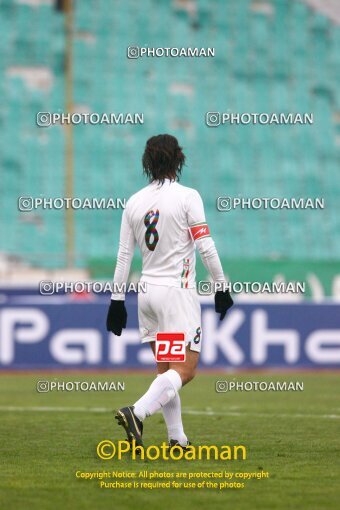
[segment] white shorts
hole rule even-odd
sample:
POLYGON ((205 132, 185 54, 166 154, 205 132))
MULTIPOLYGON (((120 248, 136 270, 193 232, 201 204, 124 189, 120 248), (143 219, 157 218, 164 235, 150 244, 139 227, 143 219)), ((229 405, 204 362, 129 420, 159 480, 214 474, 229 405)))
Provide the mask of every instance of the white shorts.
POLYGON ((148 283, 146 292, 138 294, 138 312, 139 326, 142 343, 155 341, 157 332, 175 332, 184 333, 186 345, 190 345, 190 350, 200 352, 202 339, 201 328, 201 309, 197 294, 196 288, 187 289, 183 288, 157 285, 153 285, 148 283))

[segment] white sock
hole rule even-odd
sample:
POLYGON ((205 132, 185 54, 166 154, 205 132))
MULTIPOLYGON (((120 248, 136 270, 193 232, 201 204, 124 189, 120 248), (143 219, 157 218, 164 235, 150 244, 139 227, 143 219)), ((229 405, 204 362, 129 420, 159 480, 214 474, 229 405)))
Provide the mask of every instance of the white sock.
POLYGON ((178 441, 182 446, 186 446, 188 441, 187 437, 184 432, 181 413, 181 401, 178 392, 173 399, 169 401, 166 405, 162 407, 162 411, 165 422, 167 427, 168 433, 168 437, 169 441, 172 439, 178 441))
POLYGON ((158 376, 152 383, 147 391, 134 405, 134 412, 139 419, 143 421, 148 416, 152 415, 162 407, 164 407, 169 401, 175 397, 182 385, 182 381, 180 376, 177 371, 170 369, 168 371, 158 376))

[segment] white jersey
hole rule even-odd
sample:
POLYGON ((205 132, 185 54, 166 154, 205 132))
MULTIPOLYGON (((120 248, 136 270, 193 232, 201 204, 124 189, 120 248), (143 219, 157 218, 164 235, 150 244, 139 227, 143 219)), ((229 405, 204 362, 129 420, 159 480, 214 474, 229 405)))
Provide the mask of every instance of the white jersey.
MULTIPOLYGON (((206 222, 202 199, 197 191, 170 180, 166 179, 163 185, 157 182, 153 182, 132 196, 128 201, 123 213, 117 262, 114 278, 114 283, 121 284, 127 281, 136 242, 142 254, 142 274, 141 281, 156 285, 190 288, 195 287, 195 243, 199 250, 203 261, 214 281, 225 281, 222 268, 206 222)), ((111 297, 115 299, 124 299, 124 294, 115 294, 111 297)))

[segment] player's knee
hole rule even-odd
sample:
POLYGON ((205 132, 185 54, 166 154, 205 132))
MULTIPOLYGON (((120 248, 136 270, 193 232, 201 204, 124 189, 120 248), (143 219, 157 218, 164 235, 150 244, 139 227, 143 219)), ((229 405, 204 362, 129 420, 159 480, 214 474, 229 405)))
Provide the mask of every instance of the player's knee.
POLYGON ((184 385, 188 383, 194 378, 196 374, 196 370, 190 367, 191 368, 187 368, 184 370, 183 371, 181 375, 180 373, 182 381, 182 385, 184 385))

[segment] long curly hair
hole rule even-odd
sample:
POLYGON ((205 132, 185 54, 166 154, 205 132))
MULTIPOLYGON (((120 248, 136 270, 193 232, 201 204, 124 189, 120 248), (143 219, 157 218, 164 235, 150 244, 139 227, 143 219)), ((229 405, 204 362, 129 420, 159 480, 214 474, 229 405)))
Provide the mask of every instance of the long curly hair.
POLYGON ((178 180, 185 162, 185 156, 182 151, 182 147, 179 146, 178 141, 174 136, 166 134, 161 134, 150 138, 147 142, 142 159, 143 172, 148 178, 150 182, 154 181, 158 181, 163 184, 165 179, 178 180))

